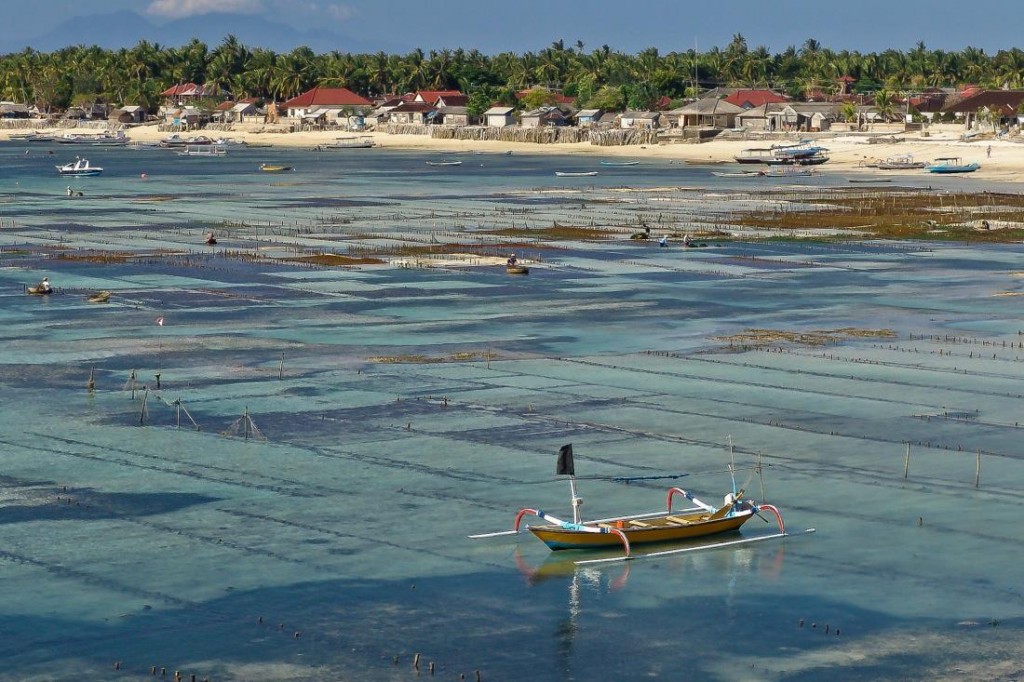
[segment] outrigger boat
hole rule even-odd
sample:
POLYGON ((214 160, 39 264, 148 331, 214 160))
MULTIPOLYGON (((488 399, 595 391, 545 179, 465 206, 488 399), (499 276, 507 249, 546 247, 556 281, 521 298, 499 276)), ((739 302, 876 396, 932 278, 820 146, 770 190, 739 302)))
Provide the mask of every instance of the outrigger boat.
POLYGON ((260 165, 260 169, 262 172, 275 173, 291 171, 293 170, 293 166, 268 164, 265 163, 260 165))
POLYGON ((662 543, 698 538, 736 531, 755 515, 767 522, 760 512, 769 512, 776 520, 778 529, 776 533, 703 546, 674 549, 640 556, 660 555, 754 542, 787 536, 781 513, 771 504, 756 504, 743 498, 743 489, 726 495, 723 506, 717 508, 698 499, 690 492, 678 487, 668 489, 666 510, 585 521, 581 519, 580 508, 582 501, 576 494, 572 447, 570 443, 559 450, 557 474, 570 476, 573 514, 573 521, 562 520, 540 509, 521 508, 515 517, 512 530, 468 536, 475 539, 518 534, 524 518, 529 515, 535 516, 546 523, 525 528, 554 551, 577 549, 591 550, 622 546, 626 554, 617 557, 578 561, 578 564, 603 563, 633 559, 632 549, 634 545, 662 543), (696 505, 688 509, 673 510, 673 499, 677 494, 696 505))

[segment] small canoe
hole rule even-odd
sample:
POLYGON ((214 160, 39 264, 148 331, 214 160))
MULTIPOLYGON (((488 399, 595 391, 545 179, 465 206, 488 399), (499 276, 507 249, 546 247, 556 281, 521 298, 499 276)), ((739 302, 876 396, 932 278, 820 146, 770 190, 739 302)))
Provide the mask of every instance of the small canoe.
POLYGON ((464 162, 455 160, 457 161, 427 161, 426 164, 430 166, 440 167, 447 166, 460 166, 464 162))
POLYGON ((106 303, 110 300, 111 292, 109 291, 100 291, 95 293, 88 296, 86 300, 91 303, 106 303))
POLYGON ((260 169, 262 172, 275 173, 291 171, 294 170, 292 166, 283 165, 261 164, 260 169))
POLYGON ((598 176, 598 171, 576 172, 570 172, 556 171, 555 175, 559 177, 583 177, 598 176))
POLYGON ((640 161, 607 161, 603 160, 599 162, 601 166, 612 167, 629 167, 638 165, 640 161))
POLYGON ((529 267, 522 265, 507 265, 506 270, 507 274, 514 275, 525 275, 529 273, 529 267))
POLYGON ((26 289, 27 293, 31 295, 49 295, 53 293, 53 289, 45 289, 40 286, 31 286, 26 289))

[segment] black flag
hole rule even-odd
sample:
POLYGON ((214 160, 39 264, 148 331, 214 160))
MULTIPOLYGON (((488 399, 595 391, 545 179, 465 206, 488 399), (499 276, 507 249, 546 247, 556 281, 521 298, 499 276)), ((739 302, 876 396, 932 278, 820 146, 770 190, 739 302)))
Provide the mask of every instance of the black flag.
POLYGON ((575 474, 574 469, 573 453, 572 444, 567 444, 560 448, 558 455, 556 470, 556 475, 568 475, 572 476, 575 474))

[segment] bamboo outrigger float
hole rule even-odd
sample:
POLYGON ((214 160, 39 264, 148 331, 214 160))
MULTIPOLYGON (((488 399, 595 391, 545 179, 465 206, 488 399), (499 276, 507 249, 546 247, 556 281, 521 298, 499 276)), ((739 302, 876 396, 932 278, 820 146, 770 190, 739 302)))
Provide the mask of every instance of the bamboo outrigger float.
POLYGON ((787 536, 782 515, 774 505, 758 504, 744 498, 744 490, 738 490, 726 495, 723 506, 717 508, 698 499, 690 492, 678 487, 671 487, 667 493, 666 510, 639 514, 583 521, 580 514, 581 501, 576 490, 571 444, 562 447, 559 453, 557 474, 569 476, 572 499, 573 521, 565 521, 539 509, 523 508, 515 515, 513 530, 469 536, 475 539, 519 534, 524 517, 532 515, 544 521, 544 525, 526 526, 527 530, 554 551, 573 549, 604 549, 621 545, 625 551, 624 556, 576 561, 577 565, 629 560, 641 556, 658 556, 762 541, 787 536), (687 547, 640 555, 632 554, 632 546, 693 539, 736 531, 755 515, 768 523, 761 511, 773 515, 778 527, 778 533, 696 547, 687 547), (693 503, 692 508, 673 510, 673 499, 677 494, 693 503))

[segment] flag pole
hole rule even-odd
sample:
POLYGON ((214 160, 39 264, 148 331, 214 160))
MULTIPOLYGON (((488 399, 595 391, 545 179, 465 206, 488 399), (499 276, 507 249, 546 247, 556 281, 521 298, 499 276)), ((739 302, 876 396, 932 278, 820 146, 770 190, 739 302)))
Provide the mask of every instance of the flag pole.
POLYGON ((575 476, 571 475, 569 479, 571 495, 571 500, 574 524, 580 524, 582 520, 581 512, 580 508, 582 504, 582 500, 578 497, 575 482, 575 476))

